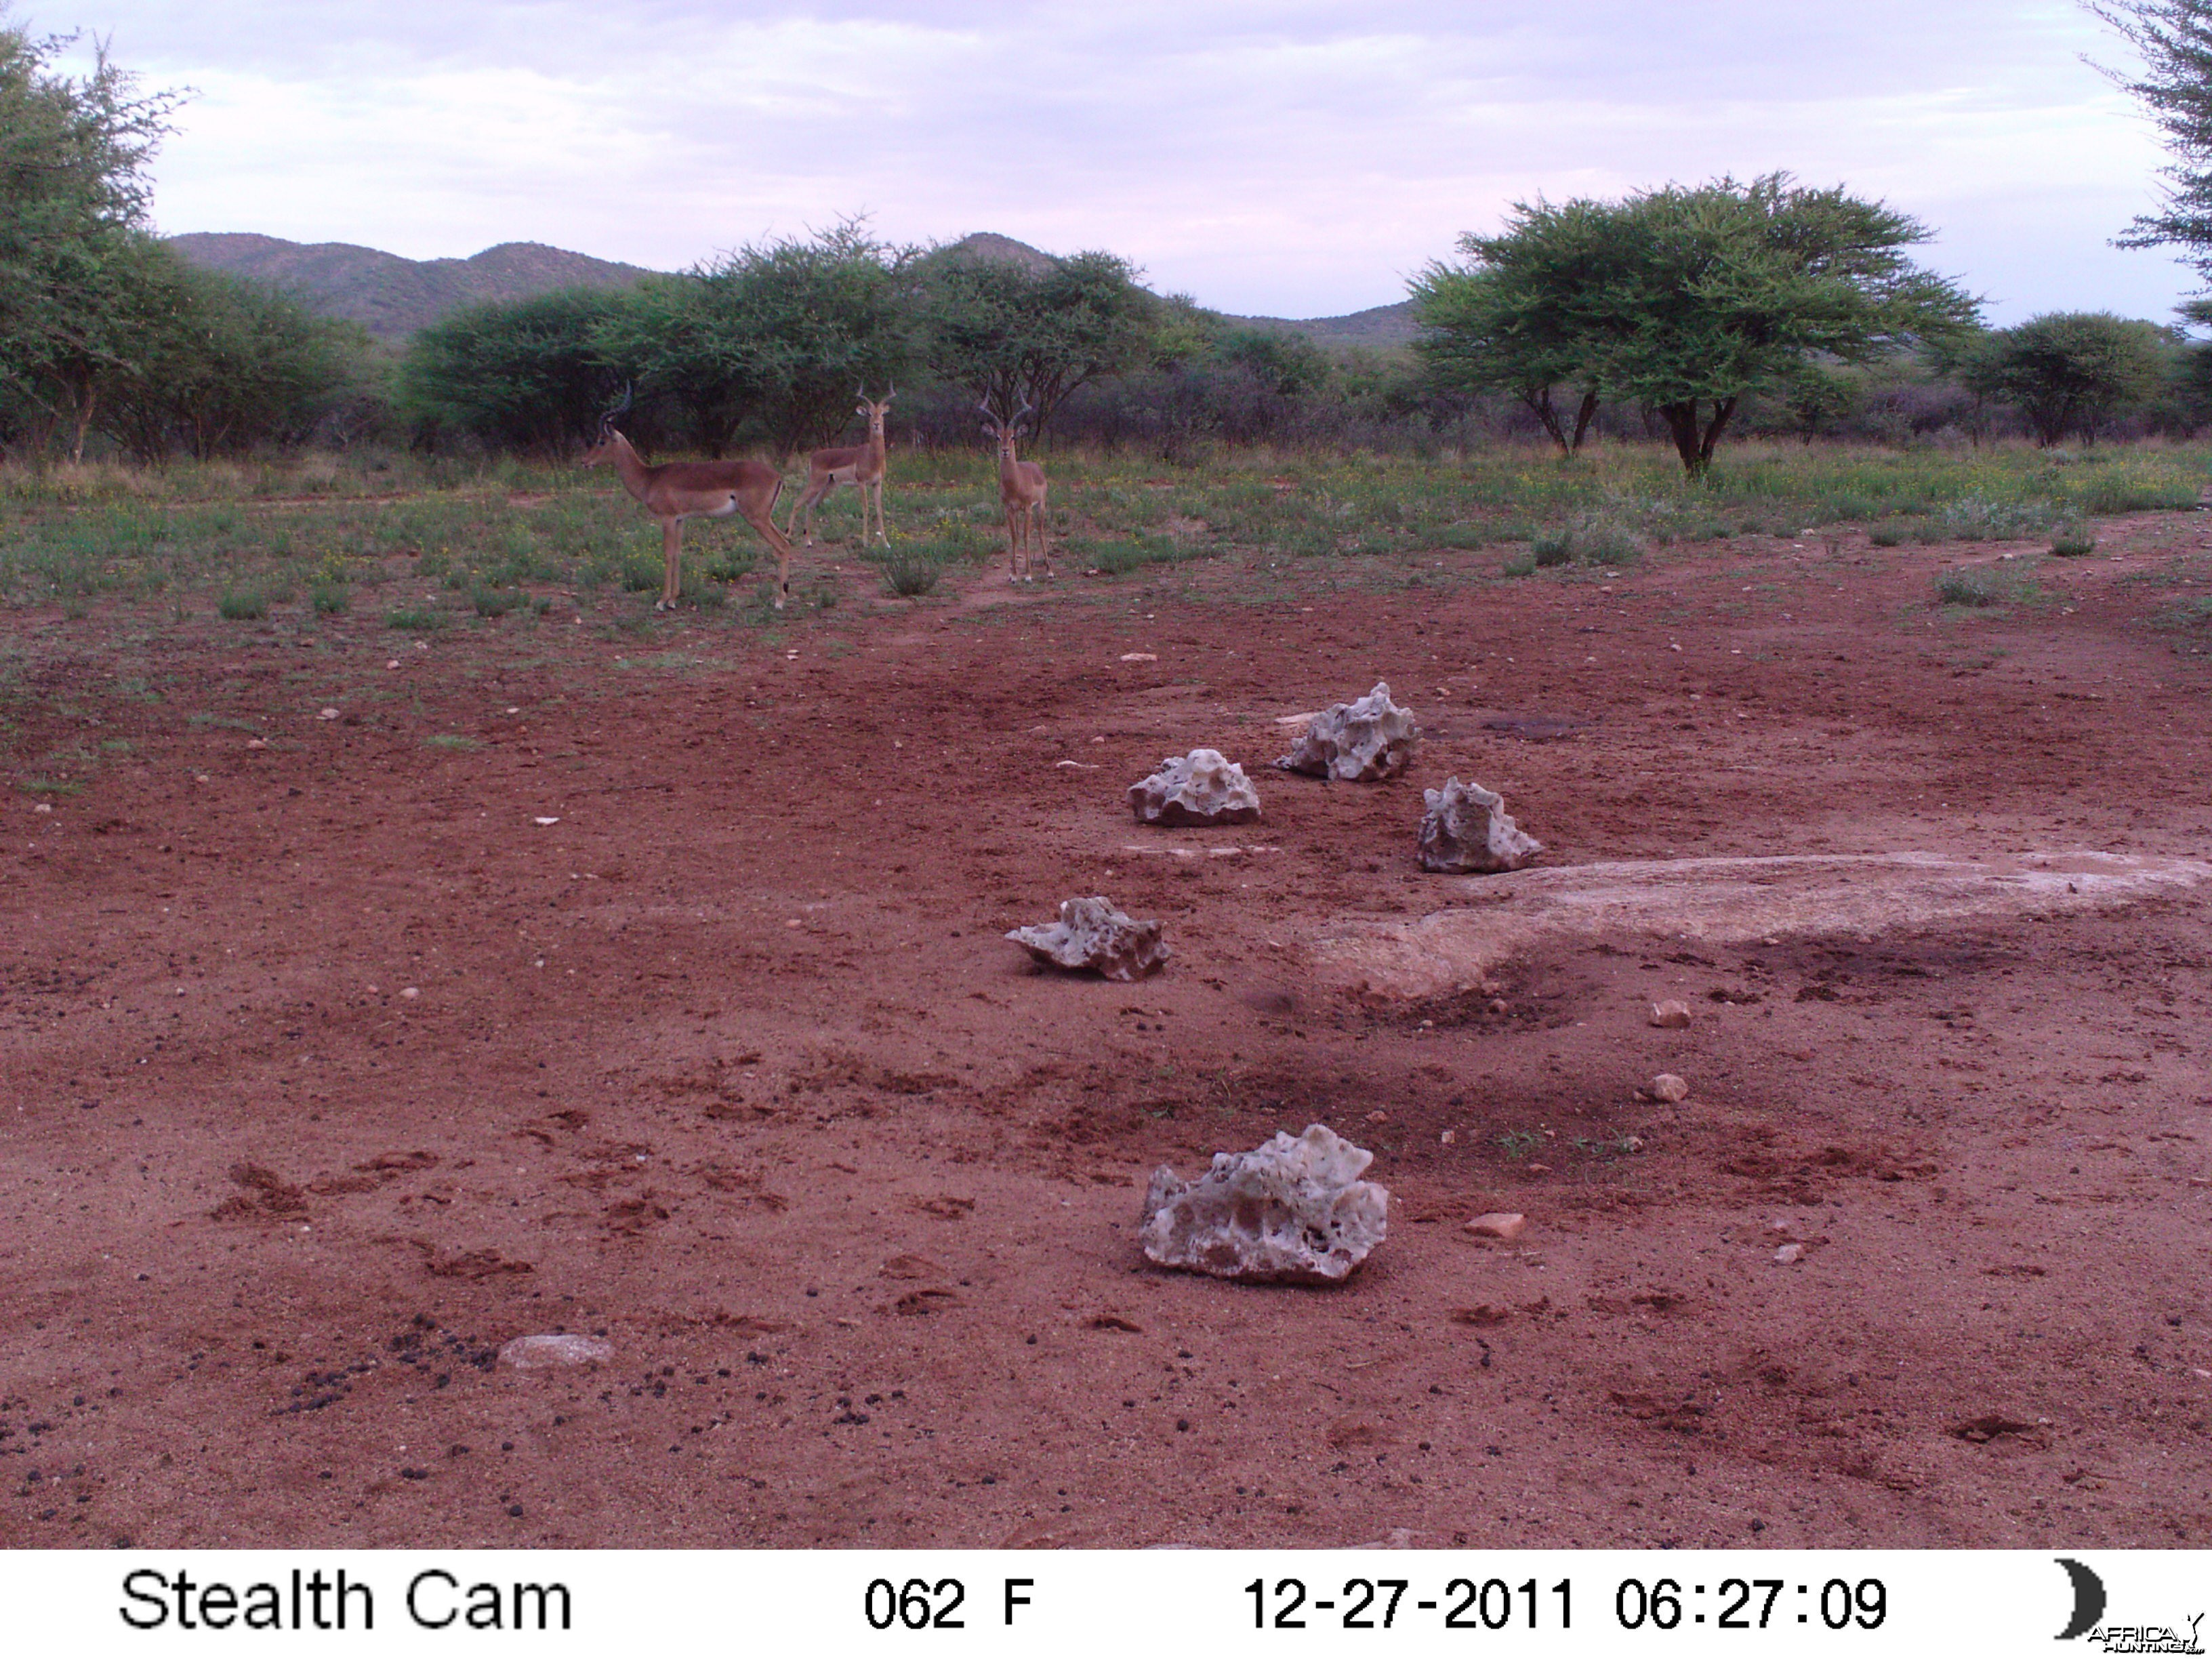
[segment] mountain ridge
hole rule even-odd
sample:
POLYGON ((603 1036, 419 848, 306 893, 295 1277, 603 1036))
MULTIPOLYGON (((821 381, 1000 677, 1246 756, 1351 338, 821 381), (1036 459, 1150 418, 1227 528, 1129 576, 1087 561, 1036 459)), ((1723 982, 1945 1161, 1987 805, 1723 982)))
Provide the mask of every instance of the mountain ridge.
MULTIPOLYGON (((165 239, 190 264, 274 284, 289 292, 315 313, 360 322, 377 338, 398 344, 416 331, 469 305, 517 301, 567 287, 620 288, 657 272, 533 242, 500 243, 465 258, 410 259, 363 246, 341 242, 305 244, 253 233, 188 233, 165 239)), ((1407 348, 1416 334, 1409 301, 1331 317, 1302 319, 1224 314, 1229 325, 1304 335, 1320 345, 1389 350, 1407 348)), ((947 245, 945 250, 1041 268, 1054 256, 998 233, 975 232, 947 245)))

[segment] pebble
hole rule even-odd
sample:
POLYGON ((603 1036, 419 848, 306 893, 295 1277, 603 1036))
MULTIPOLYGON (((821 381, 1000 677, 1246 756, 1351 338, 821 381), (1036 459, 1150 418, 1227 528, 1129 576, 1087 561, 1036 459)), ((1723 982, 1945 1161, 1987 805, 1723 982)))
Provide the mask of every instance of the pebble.
POLYGON ((1687 1006, 1680 1000, 1670 1000, 1653 1005, 1649 1023, 1654 1027, 1674 1030, 1686 1029, 1692 1024, 1692 1013, 1687 1006))
POLYGON ((1655 1099, 1668 1103, 1675 1103, 1686 1099, 1691 1091, 1686 1079, 1675 1074, 1661 1073, 1652 1079, 1646 1091, 1655 1099))
POLYGON ((324 708, 319 711, 318 719, 325 721, 340 719, 340 710, 335 708, 324 708))
POLYGON ((1119 659, 1123 662, 1152 662, 1158 659, 1155 653, 1123 653, 1119 659))
POLYGON ((1465 1224, 1465 1231, 1474 1236, 1510 1241, 1518 1237, 1526 1226, 1526 1217, 1519 1212, 1489 1212, 1474 1218, 1465 1224))
POLYGON ((511 1340, 499 1350, 498 1362, 517 1369, 533 1369, 611 1361, 616 1352, 611 1341, 575 1334, 526 1335, 511 1340))
POLYGON ((1456 1138, 1456 1132, 1452 1129, 1444 1129, 1440 1135, 1440 1144, 1445 1146, 1450 1146, 1455 1143, 1456 1138))
POLYGON ((1775 1251, 1773 1259, 1777 1265, 1792 1265, 1803 1258, 1806 1248, 1802 1243, 1791 1243, 1781 1246, 1775 1251))

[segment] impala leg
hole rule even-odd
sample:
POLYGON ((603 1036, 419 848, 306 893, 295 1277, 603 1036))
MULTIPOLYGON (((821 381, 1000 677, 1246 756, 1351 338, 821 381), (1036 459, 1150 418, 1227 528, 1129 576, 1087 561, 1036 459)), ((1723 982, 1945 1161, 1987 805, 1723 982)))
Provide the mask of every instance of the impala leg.
POLYGON ((1009 541, 1010 582, 1018 583, 1022 577, 1022 560, 1018 532, 1018 508, 1010 501, 1006 506, 1006 520, 1009 541))
POLYGON ((680 571, 682 520, 678 517, 664 522, 664 551, 665 575, 663 594, 655 609, 674 611, 677 607, 680 589, 680 571))
POLYGON ((740 501, 740 510, 748 521, 778 556, 778 573, 773 603, 775 609, 783 610, 789 590, 788 575, 793 544, 777 527, 773 518, 773 498, 767 505, 740 501))
POLYGON ((1048 545, 1045 536, 1043 516, 1043 502, 1040 501, 1030 507, 1031 523, 1035 543, 1032 558, 1032 564, 1042 563, 1046 578, 1049 580, 1052 574, 1048 545))

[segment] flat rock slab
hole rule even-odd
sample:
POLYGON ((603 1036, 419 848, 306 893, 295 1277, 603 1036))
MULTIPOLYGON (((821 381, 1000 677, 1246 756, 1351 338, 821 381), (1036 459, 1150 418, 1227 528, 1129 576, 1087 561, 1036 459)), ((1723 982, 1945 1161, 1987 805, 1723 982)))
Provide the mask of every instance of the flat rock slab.
POLYGON ((1873 937, 1897 927, 1984 918, 2109 909, 2149 899, 2182 896, 2212 884, 2212 866, 2191 860, 2084 852, 2021 854, 1980 860, 1925 853, 1705 859, 1609 863, 1516 872, 1466 881, 1464 906, 1405 922, 1347 922, 1324 932, 1310 947, 1320 979, 1366 995, 1418 999, 1471 990, 1496 966, 1551 938, 1640 933, 1723 943, 1790 935, 1873 937))

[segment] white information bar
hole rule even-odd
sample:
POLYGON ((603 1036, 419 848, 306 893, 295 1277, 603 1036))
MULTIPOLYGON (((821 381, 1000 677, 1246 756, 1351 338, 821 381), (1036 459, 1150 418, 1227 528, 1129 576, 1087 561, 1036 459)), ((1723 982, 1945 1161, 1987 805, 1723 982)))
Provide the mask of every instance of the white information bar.
POLYGON ((1834 1655, 2203 1653, 2212 1597, 2212 1556, 2194 1553, 1165 1551, 1035 1552, 131 1552, 0 1554, 6 1650, 58 1659, 156 1652, 384 1655, 429 1653, 723 1655, 1127 1655, 1164 1649, 1195 1655, 1834 1655))

